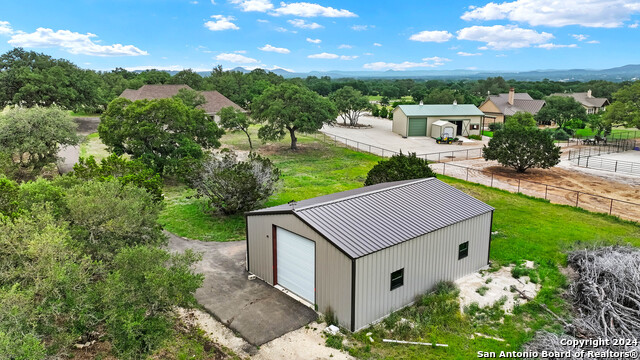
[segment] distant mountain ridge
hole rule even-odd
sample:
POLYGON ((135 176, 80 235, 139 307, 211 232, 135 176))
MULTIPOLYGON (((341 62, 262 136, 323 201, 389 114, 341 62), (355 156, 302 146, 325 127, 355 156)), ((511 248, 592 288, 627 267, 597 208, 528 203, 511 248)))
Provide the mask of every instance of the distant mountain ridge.
MULTIPOLYGON (((388 79, 449 79, 453 80, 464 79, 483 79, 489 77, 501 76, 507 79, 538 81, 545 79, 556 81, 575 81, 606 80, 615 82, 640 79, 640 64, 632 64, 608 69, 576 69, 558 70, 552 69, 517 72, 509 71, 463 70, 419 70, 397 71, 392 70, 382 71, 344 71, 340 70, 322 71, 314 71, 302 73, 289 71, 282 69, 267 70, 287 78, 291 78, 313 76, 319 77, 328 76, 335 79, 342 78, 371 79, 375 78, 388 79)), ((230 70, 246 73, 252 71, 241 67, 237 67, 230 70)), ((211 72, 198 72, 201 76, 209 75, 211 72)), ((178 71, 167 71, 173 75, 178 71)))

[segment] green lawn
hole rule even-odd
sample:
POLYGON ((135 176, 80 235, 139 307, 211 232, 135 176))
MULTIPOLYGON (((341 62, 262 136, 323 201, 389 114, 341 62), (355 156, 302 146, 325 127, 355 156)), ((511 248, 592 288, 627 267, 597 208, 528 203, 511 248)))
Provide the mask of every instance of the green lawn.
POLYGON ((99 161, 109 156, 110 154, 107 150, 105 145, 101 141, 99 137, 98 133, 92 133, 87 136, 85 140, 81 143, 79 151, 79 157, 88 157, 93 155, 96 160, 99 161))
POLYGON ((493 131, 482 131, 482 134, 485 136, 489 137, 493 137, 493 131))
MULTIPOLYGON (((617 129, 613 128, 612 131, 611 136, 618 138, 640 138, 640 130, 636 129, 617 129)), ((588 127, 583 128, 585 129, 575 129, 575 136, 582 138, 587 138, 592 137, 595 135, 592 129, 588 127)))

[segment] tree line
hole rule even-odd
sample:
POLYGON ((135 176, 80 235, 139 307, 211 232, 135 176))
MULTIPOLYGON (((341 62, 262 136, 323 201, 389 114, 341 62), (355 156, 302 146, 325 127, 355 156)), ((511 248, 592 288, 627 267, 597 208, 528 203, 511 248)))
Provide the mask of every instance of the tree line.
POLYGON ((110 102, 117 97, 126 89, 137 89, 146 84, 184 84, 201 91, 216 90, 245 109, 269 87, 287 82, 309 89, 325 97, 345 87, 350 87, 367 96, 382 96, 389 99, 397 99, 410 96, 415 103, 422 101, 433 104, 458 102, 479 105, 490 94, 506 93, 512 86, 519 92, 527 92, 536 100, 558 92, 582 92, 592 89, 594 96, 612 98, 612 94, 631 82, 618 83, 596 79, 588 82, 570 81, 528 81, 506 80, 501 77, 491 77, 479 80, 353 79, 309 76, 304 79, 300 78, 286 79, 274 73, 259 69, 246 73, 235 71, 223 71, 221 66, 214 67, 209 75, 203 76, 189 68, 172 75, 165 71, 153 70, 134 72, 119 68, 109 71, 98 71, 83 69, 65 59, 56 59, 46 54, 15 48, 0 56, 0 108, 9 105, 36 106, 49 106, 55 104, 65 109, 83 113, 102 113, 110 102))

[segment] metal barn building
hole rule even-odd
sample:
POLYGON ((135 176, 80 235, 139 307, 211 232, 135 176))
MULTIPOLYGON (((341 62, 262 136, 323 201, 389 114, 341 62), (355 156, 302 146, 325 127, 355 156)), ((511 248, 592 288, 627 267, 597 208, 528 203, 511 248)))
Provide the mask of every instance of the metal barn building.
POLYGON ((449 105, 443 104, 434 105, 430 104, 410 105, 398 105, 393 111, 393 116, 392 131, 404 137, 414 137, 418 136, 427 137, 437 137, 432 133, 433 123, 440 121, 445 121, 454 124, 456 128, 455 132, 455 136, 459 136, 480 135, 480 131, 483 126, 484 117, 484 113, 475 106, 468 104, 458 104, 454 103, 449 105))
POLYGON ((380 184, 250 212, 246 214, 247 226, 247 270, 268 283, 285 289, 312 304, 322 313, 331 307, 342 326, 355 331, 383 318, 392 312, 412 303, 417 295, 427 292, 439 281, 454 280, 488 265, 493 208, 478 200, 434 178, 380 184))

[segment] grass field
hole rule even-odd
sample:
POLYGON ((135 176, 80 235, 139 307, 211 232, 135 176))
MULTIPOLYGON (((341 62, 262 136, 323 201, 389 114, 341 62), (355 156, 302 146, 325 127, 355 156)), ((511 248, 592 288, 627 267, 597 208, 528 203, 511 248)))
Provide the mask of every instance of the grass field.
MULTIPOLYGON (((640 130, 636 129, 612 129, 611 136, 615 138, 640 138, 640 130)), ((595 135, 592 129, 588 127, 582 129, 575 129, 575 136, 582 138, 589 138, 595 135)))
MULTIPOLYGON (((560 325, 540 308, 541 303, 564 317, 570 317, 570 309, 563 295, 568 283, 560 268, 566 264, 566 253, 574 248, 599 244, 628 243, 640 247, 640 228, 638 224, 568 206, 557 205, 541 200, 447 177, 438 178, 495 207, 490 258, 497 266, 529 260, 535 261, 542 289, 533 302, 516 308, 513 315, 506 315, 497 308, 479 310, 475 309, 464 315, 459 312, 456 297, 446 292, 424 296, 414 305, 393 314, 378 327, 361 331, 348 337, 350 352, 358 358, 411 359, 460 359, 475 358, 477 351, 518 350, 538 329, 561 330, 560 325), (404 340, 434 342, 449 344, 449 348, 434 348, 416 345, 403 345, 382 343, 381 338, 390 336, 404 340), (471 341, 470 336, 476 332, 503 338, 505 342, 477 337, 471 341), (410 328, 401 318, 409 319, 416 327, 410 328), (367 332, 373 332, 374 343, 369 342, 367 332)), ((262 144, 255 138, 256 128, 251 128, 254 141, 261 154, 269 156, 282 171, 282 181, 279 189, 265 204, 271 206, 362 186, 367 172, 381 158, 321 143, 311 136, 299 136, 299 151, 288 150, 288 139, 276 143, 262 144)), ((180 185, 166 185, 165 190, 166 206, 161 215, 161 222, 167 230, 188 238, 210 241, 230 241, 244 239, 244 219, 241 215, 227 218, 203 212, 202 201, 193 198, 194 192, 180 185)), ((244 133, 232 133, 224 136, 221 143, 239 150, 249 150, 244 133)))
POLYGON ((493 137, 493 131, 482 131, 482 134, 485 136, 489 137, 493 137))
POLYGON ((79 157, 87 157, 93 155, 96 160, 99 161, 109 156, 110 154, 107 150, 105 146, 101 141, 99 137, 98 133, 92 133, 87 136, 85 140, 81 143, 79 151, 79 157))

